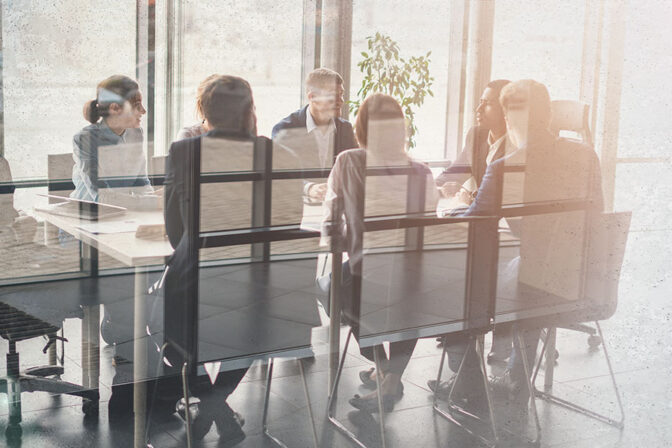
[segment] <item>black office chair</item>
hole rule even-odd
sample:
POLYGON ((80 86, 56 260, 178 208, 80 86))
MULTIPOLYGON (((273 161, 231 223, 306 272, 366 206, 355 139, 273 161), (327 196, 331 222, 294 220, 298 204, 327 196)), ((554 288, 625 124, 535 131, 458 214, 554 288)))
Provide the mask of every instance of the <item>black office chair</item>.
POLYGON ((21 437, 22 431, 20 424, 21 420, 21 393, 42 391, 57 394, 65 394, 84 397, 83 410, 85 414, 90 415, 97 413, 98 407, 99 393, 97 389, 86 389, 82 386, 61 380, 58 376, 64 373, 63 365, 51 365, 34 367, 20 373, 19 354, 16 349, 16 343, 22 341, 43 336, 47 338, 47 343, 43 349, 44 354, 59 340, 67 342, 65 338, 57 334, 60 328, 37 318, 0 301, 0 336, 9 342, 9 350, 6 356, 7 374, 6 378, 0 378, 0 392, 6 394, 8 398, 9 414, 9 422, 5 434, 8 439, 16 439, 21 437))
MULTIPOLYGON (((547 391, 540 391, 535 387, 534 392, 536 396, 604 422, 621 429, 623 428, 624 414, 619 391, 617 386, 601 328, 598 321, 610 318, 616 311, 621 266, 624 254, 631 217, 631 212, 603 213, 591 232, 590 245, 587 257, 585 288, 585 297, 589 304, 588 308, 575 313, 556 317, 553 325, 562 328, 571 328, 582 322, 594 322, 602 344, 602 349, 604 353, 620 413, 620 419, 616 420, 554 395, 547 391)), ((550 338, 546 337, 532 377, 532 384, 534 384, 550 338)))

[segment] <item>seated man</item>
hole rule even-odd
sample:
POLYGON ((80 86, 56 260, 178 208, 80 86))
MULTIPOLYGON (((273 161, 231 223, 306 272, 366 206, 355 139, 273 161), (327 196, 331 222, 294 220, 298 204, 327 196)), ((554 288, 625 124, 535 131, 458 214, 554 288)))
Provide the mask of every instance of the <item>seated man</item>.
MULTIPOLYGON (((499 102, 499 96, 503 87, 510 83, 510 80, 498 79, 489 82, 483 92, 475 112, 478 125, 471 128, 468 132, 464 148, 456 160, 436 178, 436 182, 444 198, 448 198, 446 206, 450 208, 467 206, 471 204, 479 188, 488 165, 512 152, 516 149, 506 136, 506 124, 503 111, 499 102), (467 166, 470 166, 470 172, 459 172, 467 166)), ((498 361, 503 362, 509 355, 511 344, 509 332, 503 328, 497 330, 493 336, 493 342, 491 351, 488 355, 488 361, 498 361)))
MULTIPOLYGON (((331 168, 336 157, 341 151, 357 147, 351 123, 340 117, 344 94, 343 79, 338 73, 326 68, 319 68, 312 71, 306 79, 306 90, 309 104, 286 117, 273 127, 272 136, 275 144, 293 154, 292 160, 300 160, 301 166, 289 166, 282 161, 282 157, 275 157, 278 153, 274 151, 274 168, 293 168, 320 169, 331 168)), ((305 180, 304 187, 304 202, 319 204, 323 201, 326 191, 326 183, 324 179, 305 180)))
MULTIPOLYGON (((463 216, 486 215, 499 215, 502 204, 517 204, 574 199, 585 199, 590 201, 592 207, 587 213, 591 214, 603 210, 599 162, 593 149, 585 145, 553 136, 548 130, 551 114, 550 99, 546 86, 531 80, 522 80, 510 84, 502 89, 500 100, 506 119, 508 135, 513 144, 520 149, 489 165, 475 199, 463 216), (524 166, 523 172, 506 168, 524 166)), ((523 216, 521 238, 521 258, 518 276, 519 288, 531 287, 535 290, 572 300, 578 292, 578 274, 585 246, 585 211, 523 216), (559 276, 559 271, 568 274, 559 276)), ((514 348, 504 375, 492 380, 494 389, 505 393, 520 403, 526 403, 529 396, 525 381, 522 357, 525 351, 530 366, 534 364, 539 335, 539 328, 523 330, 524 348, 514 348)), ((462 358, 458 343, 450 355, 462 358)), ((477 362, 470 362, 469 366, 477 366, 477 362)))
POLYGON ((500 79, 489 82, 483 92, 475 112, 478 125, 471 128, 468 132, 464 148, 455 161, 436 178, 436 182, 444 197, 450 197, 456 194, 465 205, 470 205, 480 185, 488 165, 492 162, 515 150, 506 137, 506 125, 503 112, 499 102, 499 96, 503 87, 511 82, 507 80, 500 79), (470 173, 459 172, 460 168, 464 168, 470 165, 470 173))

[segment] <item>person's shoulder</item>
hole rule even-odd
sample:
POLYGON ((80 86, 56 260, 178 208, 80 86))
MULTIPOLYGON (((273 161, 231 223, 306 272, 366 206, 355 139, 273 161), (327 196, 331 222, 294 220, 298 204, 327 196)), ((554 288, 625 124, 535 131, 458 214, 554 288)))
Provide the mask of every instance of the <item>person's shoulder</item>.
POLYGON ((597 159, 597 155, 592 146, 577 140, 561 137, 557 137, 555 140, 553 149, 554 153, 565 156, 563 158, 568 158, 577 162, 585 161, 587 164, 589 160, 592 164, 597 159))
POLYGON ((74 135, 75 138, 81 137, 87 135, 101 134, 103 131, 101 128, 101 122, 97 122, 97 123, 90 124, 84 127, 74 135))
POLYGON ((202 136, 198 136, 190 137, 172 142, 170 147, 170 151, 171 155, 175 155, 178 153, 183 153, 187 151, 191 148, 195 147, 196 142, 202 138, 202 136))
POLYGON ((305 107, 299 109, 287 116, 281 120, 273 127, 272 132, 272 137, 276 137, 279 132, 285 129, 296 128, 304 126, 305 128, 305 112, 308 106, 303 106, 305 107))
POLYGON ((340 152, 336 158, 335 165, 360 164, 364 164, 366 161, 366 150, 359 148, 352 148, 340 152))
POLYGON ((487 167, 486 171, 495 171, 502 170, 504 166, 510 166, 524 164, 527 158, 526 156, 527 154, 526 149, 516 149, 516 150, 502 157, 491 162, 487 167))
POLYGON ((352 124, 347 120, 340 117, 337 117, 335 120, 337 126, 342 127, 348 128, 352 129, 352 124))
POLYGON ((205 133, 205 130, 202 125, 200 123, 190 126, 184 127, 179 131, 176 137, 176 140, 182 140, 199 136, 205 133))
POLYGON ((365 149, 357 148, 353 148, 342 151, 338 154, 337 159, 350 159, 365 158, 366 154, 366 150, 365 149))

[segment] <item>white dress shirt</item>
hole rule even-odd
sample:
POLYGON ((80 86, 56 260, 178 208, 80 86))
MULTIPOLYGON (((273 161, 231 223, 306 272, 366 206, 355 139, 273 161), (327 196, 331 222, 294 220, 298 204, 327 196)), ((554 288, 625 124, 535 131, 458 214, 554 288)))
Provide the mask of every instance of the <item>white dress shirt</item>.
POLYGON ((327 126, 318 126, 315 122, 308 108, 306 116, 306 130, 308 134, 312 134, 315 138, 319 154, 320 164, 320 168, 326 168, 331 166, 331 157, 333 157, 333 146, 336 129, 334 120, 332 118, 327 126))

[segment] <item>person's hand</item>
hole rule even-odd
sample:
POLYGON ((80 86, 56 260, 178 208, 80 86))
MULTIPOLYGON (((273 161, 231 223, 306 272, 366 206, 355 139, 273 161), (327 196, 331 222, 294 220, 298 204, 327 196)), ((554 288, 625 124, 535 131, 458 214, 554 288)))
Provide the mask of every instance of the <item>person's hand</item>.
POLYGON ((311 199, 322 202, 325 198, 327 190, 327 183, 317 183, 310 186, 308 191, 308 195, 311 199))
POLYGON ((460 189, 455 195, 455 196, 459 201, 468 205, 470 205, 473 201, 471 193, 469 192, 465 189, 460 189))
POLYGON ((445 182, 440 188, 440 193, 442 197, 449 198, 459 191, 461 185, 456 182, 445 182))

